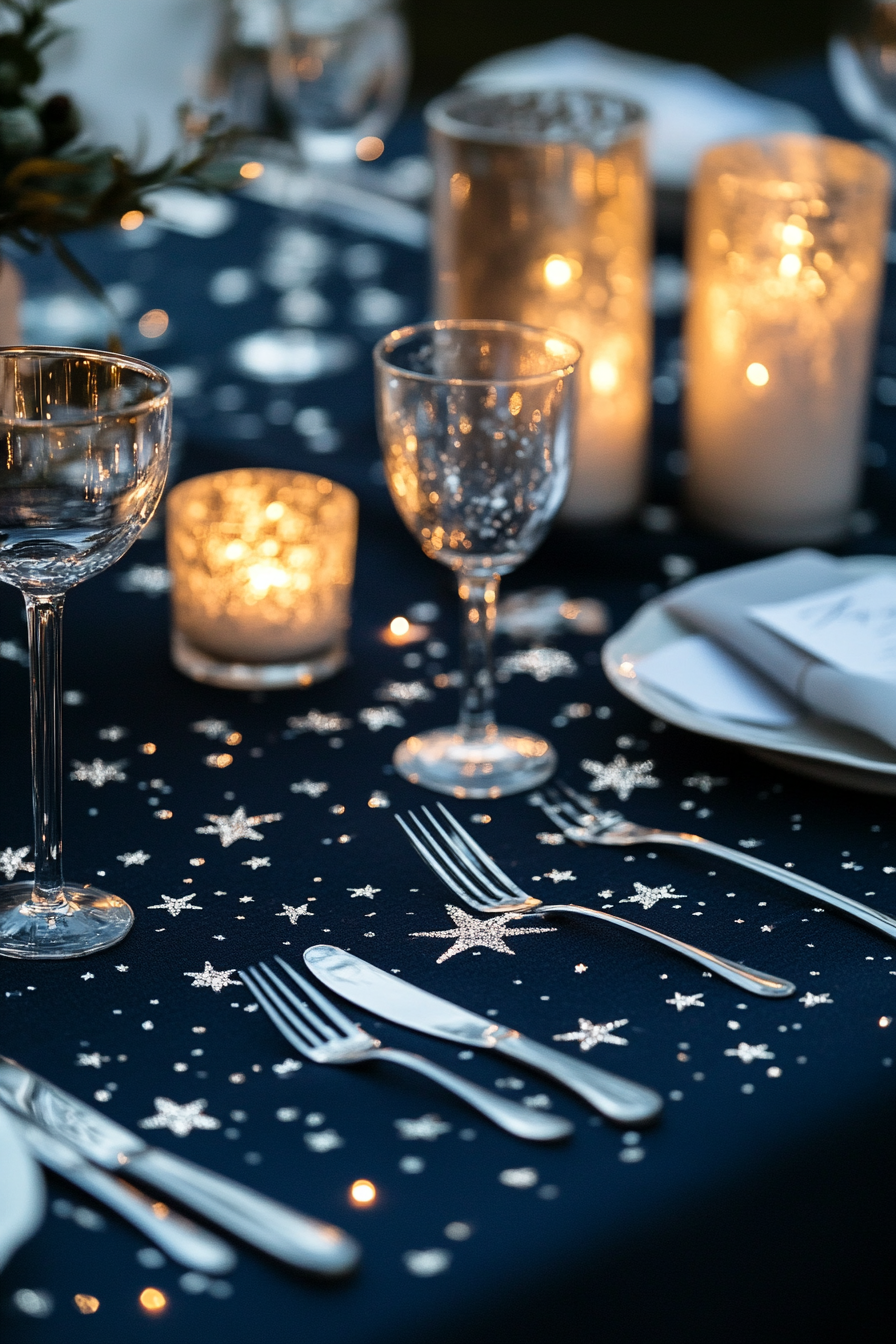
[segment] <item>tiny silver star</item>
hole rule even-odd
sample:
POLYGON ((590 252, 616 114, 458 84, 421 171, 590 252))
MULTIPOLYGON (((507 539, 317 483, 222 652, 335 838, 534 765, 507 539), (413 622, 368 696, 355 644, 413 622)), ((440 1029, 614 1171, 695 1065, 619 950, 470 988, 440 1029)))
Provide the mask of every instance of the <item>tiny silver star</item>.
POLYGON ((372 885, 368 884, 364 887, 352 888, 346 889, 350 892, 351 898, 357 898, 359 897, 373 899, 375 895, 379 893, 381 889, 372 887, 372 885))
POLYGON ((618 903, 636 903, 642 905, 646 911, 663 899, 679 900, 688 898, 675 892, 674 887, 667 885, 651 888, 639 882, 634 882, 635 894, 622 900, 618 903))
POLYGON ((84 981, 91 980, 95 978, 94 973, 88 972, 82 974, 80 978, 84 981))
POLYGON ((14 850, 7 846, 0 854, 0 870, 9 882, 13 879, 17 871, 34 871, 34 864, 25 861, 29 852, 30 846, 22 847, 14 850))
POLYGON ((297 783, 290 784, 290 791, 296 794, 304 794, 312 798, 318 798, 329 789, 329 784, 325 782, 315 782, 307 778, 297 783))
POLYGON ((98 1069, 105 1063, 109 1061, 109 1057, 102 1055, 98 1052, 87 1053, 81 1052, 77 1055, 75 1062, 77 1066, 86 1067, 92 1067, 98 1069))
POLYGON ((254 899, 250 896, 243 896, 239 898, 239 903, 254 903, 254 899))
POLYGON ((760 847, 764 844, 764 841, 754 838, 740 839, 738 842, 739 847, 750 850, 760 847))
POLYGON ((688 995, 682 994, 676 991, 673 997, 665 1001, 667 1004, 674 1005, 679 1013, 689 1007, 705 1007, 703 1000, 703 992, 688 995))
POLYGON ((497 660, 497 680, 508 681, 512 675, 521 673, 530 674, 539 684, 560 676, 575 676, 578 671, 578 666, 573 658, 565 651, 547 647, 538 647, 506 655, 497 660))
POLYGON ((264 838, 263 834, 253 829, 255 825, 274 822, 282 819, 282 813, 264 814, 253 816, 247 816, 245 808, 240 805, 232 815, 205 814, 211 825, 196 829, 197 834, 219 835, 222 847, 228 847, 241 839, 257 841, 264 838))
POLYGON ((513 950, 504 945, 504 939, 509 936, 555 932, 554 927, 527 927, 510 929, 505 926, 510 922, 522 918, 518 913, 509 913, 484 919, 477 919, 456 907, 446 904, 445 909, 456 927, 449 930, 415 933, 410 934, 411 937, 450 938, 456 940, 453 945, 437 958, 437 965, 464 951, 477 947, 484 947, 499 952, 514 955, 513 950))
POLYGON ((808 992, 798 1000, 807 1008, 811 1008, 823 1004, 829 1004, 834 1002, 829 993, 825 992, 818 995, 808 992))
POLYGON ((207 1103, 206 1099, 200 1099, 181 1105, 168 1098, 158 1097, 153 1099, 156 1112, 153 1116, 137 1121, 140 1127, 146 1129, 167 1129, 180 1138, 190 1134, 193 1129, 214 1130, 220 1128, 221 1121, 204 1113, 207 1103))
POLYGON ((113 725, 99 730, 97 735, 100 740, 114 742, 120 740, 128 735, 128 729, 117 725, 113 725))
POLYGON ((196 893, 190 893, 176 899, 163 894, 160 896, 161 904, 151 906, 147 909, 162 909, 174 917, 178 916, 184 910, 202 910, 202 908, 190 903, 196 893))
POLYGON ((361 709, 358 716, 359 720, 372 732, 378 732, 386 727, 404 728, 406 721, 398 710, 389 704, 384 706, 365 708, 361 709))
POLYGON ((117 856, 118 861, 122 862, 126 868, 134 865, 143 866, 152 856, 141 849, 133 852, 128 852, 117 856))
POLYGON ((190 724, 190 731, 204 736, 210 740, 222 740, 231 734, 231 726, 227 721, 214 718, 206 718, 190 724))
POLYGON ((267 856, 252 856, 249 860, 243 861, 241 866, 248 866, 254 870, 261 868, 266 868, 270 867, 270 858, 267 856))
POLYGON ((774 1053, 769 1051, 766 1044, 750 1045, 741 1041, 736 1048, 729 1048, 724 1051, 725 1056, 737 1057, 747 1065, 757 1059, 774 1059, 774 1053))
POLYGON ((542 845, 557 846, 562 845, 566 842, 565 837, 562 833, 556 832, 538 832, 536 838, 542 845))
POLYGON ((560 871, 556 867, 543 875, 550 879, 555 885, 561 882, 568 881, 573 881, 577 879, 571 870, 560 871))
POLYGON ((426 1114, 416 1119, 398 1119, 393 1122, 402 1139, 434 1141, 441 1135, 452 1130, 451 1124, 443 1121, 435 1114, 426 1114))
POLYGON ((129 966, 125 964, 119 964, 114 967, 119 972, 128 972, 129 966))
POLYGON ((109 782, 125 782, 127 777, 122 768, 126 763, 125 759, 115 762, 105 762, 97 756, 90 764, 75 760, 71 761, 74 768, 70 773, 69 778, 77 782, 86 782, 99 789, 109 782))
POLYGON ((592 1023, 589 1019, 579 1018, 579 1030, 561 1034, 554 1035, 552 1039, 560 1041, 578 1041, 582 1051, 587 1051, 601 1043, 608 1043, 622 1046, 628 1044, 627 1039, 614 1034, 616 1030, 628 1024, 629 1019, 620 1019, 605 1023, 592 1023))
POLYGON ((240 985, 241 981, 230 979, 235 973, 235 968, 219 971, 215 971, 211 963, 206 960, 203 972, 186 972, 182 974, 193 978, 193 987, 209 987, 216 993, 227 987, 240 985))
POLYGON ((765 925, 761 926, 761 932, 769 932, 773 931, 774 926, 770 925, 765 925))
POLYGON ((308 911, 308 904, 307 902, 299 906, 291 906, 284 903, 281 911, 277 913, 275 917, 287 917, 291 925, 295 925, 299 917, 304 916, 313 917, 313 912, 308 911))
POLYGON ((302 1068, 301 1062, 292 1058, 286 1058, 281 1063, 272 1065, 273 1071, 281 1077, 285 1076, 302 1068))
POLYGON ((376 698, 385 701, 392 701, 399 704, 411 704, 429 701, 434 698, 434 692, 427 687, 422 680, 414 680, 409 682, 393 681, 384 683, 376 693, 376 698))
POLYGON ((588 968, 586 964, 582 963, 577 963, 574 969, 577 974, 585 973, 588 968))
POLYGON ((618 754, 613 761, 605 765, 598 761, 585 759, 580 762, 580 768, 592 776, 592 781, 588 788, 594 792, 610 789, 614 790, 621 801, 626 801, 637 787, 655 788, 660 786, 661 781, 650 773, 654 767, 653 760, 648 760, 630 764, 624 755, 618 754))
POLYGON ((683 779, 684 787, 695 788, 706 794, 710 793, 714 787, 718 787, 727 785, 728 781, 726 777, 713 777, 705 773, 698 773, 683 779))
POLYGON ((169 591, 171 584, 171 573, 164 565, 134 564, 118 580, 119 589, 126 592, 141 593, 148 597, 153 598, 169 591))
POLYGON ((298 733, 313 732, 319 735, 328 735, 349 729, 352 725, 350 719, 338 713, 324 713, 314 709, 303 716, 294 716, 287 719, 287 727, 298 733))

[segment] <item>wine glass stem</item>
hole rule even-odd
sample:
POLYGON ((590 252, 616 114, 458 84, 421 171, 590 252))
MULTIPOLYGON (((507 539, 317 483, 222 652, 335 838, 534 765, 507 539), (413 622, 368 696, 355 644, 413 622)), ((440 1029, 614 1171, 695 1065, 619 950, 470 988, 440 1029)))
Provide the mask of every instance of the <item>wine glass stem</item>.
POLYGON ((61 814, 62 786, 61 702, 61 625, 64 596, 25 593, 28 626, 31 686, 30 690, 35 873, 32 906, 45 904, 58 905, 63 899, 61 814))
POLYGON ((499 584, 499 576, 473 577, 461 573, 458 578, 458 588, 461 604, 461 640, 462 666, 464 678, 458 728, 464 740, 470 741, 483 738, 493 725, 494 681, 493 656, 493 636, 499 584))

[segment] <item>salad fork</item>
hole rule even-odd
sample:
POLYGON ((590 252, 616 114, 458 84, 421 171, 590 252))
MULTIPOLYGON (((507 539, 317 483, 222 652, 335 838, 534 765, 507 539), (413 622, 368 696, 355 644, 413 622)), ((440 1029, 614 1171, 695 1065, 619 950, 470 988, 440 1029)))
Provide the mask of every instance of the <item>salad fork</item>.
POLYGON ((896 939, 896 919, 881 911, 829 889, 809 879, 743 852, 737 851, 699 836, 638 825, 629 821, 619 811, 605 811, 595 807, 587 797, 561 782, 559 786, 566 800, 555 789, 531 794, 529 800, 560 828, 567 838, 579 843, 612 846, 627 846, 637 844, 666 844, 692 848, 736 863, 804 893, 891 938, 896 939))
POLYGON ((564 1117, 533 1110, 496 1095, 417 1054, 382 1046, 379 1041, 350 1020, 282 958, 275 959, 301 991, 301 997, 280 977, 264 963, 239 974, 258 1002, 281 1033, 302 1055, 318 1064, 350 1065, 380 1059, 403 1065, 442 1085, 509 1133, 531 1141, 553 1141, 567 1137, 573 1131, 574 1125, 564 1117))
POLYGON ((429 831, 414 813, 408 813, 414 829, 400 816, 395 817, 420 855, 450 889, 472 908, 489 913, 517 911, 522 916, 547 913, 564 913, 602 920, 660 943, 747 991, 764 997, 788 997, 796 992, 791 982, 768 975, 704 950, 671 936, 600 909, 570 904, 546 904, 522 890, 494 862, 442 804, 437 804, 451 830, 446 830, 426 807, 422 809, 433 829, 429 831))

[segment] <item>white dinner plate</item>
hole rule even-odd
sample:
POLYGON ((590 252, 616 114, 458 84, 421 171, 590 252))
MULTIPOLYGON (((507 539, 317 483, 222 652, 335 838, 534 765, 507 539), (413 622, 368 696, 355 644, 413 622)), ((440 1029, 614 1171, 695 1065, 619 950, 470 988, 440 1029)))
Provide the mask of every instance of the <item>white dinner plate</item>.
MULTIPOLYGON (((603 670, 614 687, 650 713, 677 726, 712 737, 738 743, 772 764, 831 783, 880 794, 896 794, 896 751, 881 740, 862 731, 807 712, 798 722, 784 727, 765 727, 712 715, 694 709, 642 681, 637 674, 637 660, 693 632, 667 610, 662 595, 644 604, 621 630, 606 641, 602 655, 603 670)), ((885 556, 858 556, 842 560, 844 575, 851 579, 887 572, 896 574, 896 558, 885 556)))
POLYGON ((38 1228, 43 1220, 45 1205, 45 1192, 43 1178, 39 1167, 27 1151, 13 1120, 0 1105, 0 1270, 12 1255, 38 1228))

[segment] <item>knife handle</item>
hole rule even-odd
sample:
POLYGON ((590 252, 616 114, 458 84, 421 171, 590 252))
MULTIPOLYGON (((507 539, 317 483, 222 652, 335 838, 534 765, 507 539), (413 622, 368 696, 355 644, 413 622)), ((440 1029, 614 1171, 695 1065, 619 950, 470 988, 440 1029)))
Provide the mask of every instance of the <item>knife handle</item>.
POLYGON ((618 1124, 641 1125, 656 1120, 663 1109, 663 1100, 655 1090, 603 1070, 514 1032, 495 1039, 494 1049, 521 1064, 526 1065, 552 1078, 580 1096, 602 1115, 618 1124))
POLYGON ((228 1232, 289 1265, 326 1276, 344 1275, 354 1269, 360 1258, 360 1248, 354 1239, 337 1227, 315 1220, 227 1178, 206 1170, 180 1157, 157 1148, 149 1148, 128 1158, 124 1168, 132 1175, 159 1189, 228 1232))

